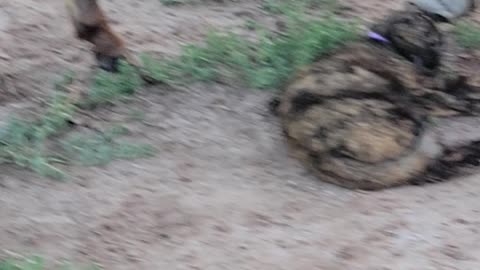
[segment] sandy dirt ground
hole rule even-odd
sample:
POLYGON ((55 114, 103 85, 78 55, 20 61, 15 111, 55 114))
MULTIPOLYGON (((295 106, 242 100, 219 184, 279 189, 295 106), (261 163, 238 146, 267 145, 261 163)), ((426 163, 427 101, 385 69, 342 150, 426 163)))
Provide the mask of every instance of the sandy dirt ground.
MULTIPOLYGON (((173 91, 159 87, 147 89, 127 105, 98 110, 95 124, 102 125, 113 122, 127 122, 134 138, 154 145, 160 152, 155 158, 133 161, 119 161, 102 168, 75 167, 67 169, 72 178, 65 182, 42 179, 30 173, 3 166, 0 175, 0 254, 39 254, 52 261, 98 262, 108 269, 203 269, 321 270, 350 269, 380 270, 395 269, 410 270, 449 269, 480 270, 480 179, 475 176, 435 185, 403 187, 374 193, 349 191, 320 181, 312 176, 296 161, 289 156, 276 119, 269 114, 265 105, 273 93, 227 86, 199 84, 173 91), (132 108, 145 113, 146 120, 141 123, 128 118, 132 108)), ((9 113, 23 110, 39 97, 48 94, 52 84, 68 68, 87 79, 93 63, 87 45, 74 40, 61 0, 0 0, 0 69, 8 79, 0 114, 0 123, 9 113)), ((272 20, 260 12, 258 1, 238 1, 166 8, 156 0, 104 0, 103 4, 117 29, 124 35, 134 50, 166 54, 175 54, 182 44, 201 40, 210 27, 242 31, 246 17, 265 21, 272 20)), ((354 1, 354 8, 343 12, 372 20, 401 5, 401 0, 354 1)))

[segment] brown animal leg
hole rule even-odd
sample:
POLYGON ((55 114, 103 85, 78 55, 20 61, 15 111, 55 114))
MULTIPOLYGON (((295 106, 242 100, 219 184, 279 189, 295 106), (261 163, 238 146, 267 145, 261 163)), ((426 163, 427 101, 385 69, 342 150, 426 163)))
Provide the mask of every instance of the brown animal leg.
POLYGON ((116 34, 108 24, 106 16, 99 6, 96 0, 66 0, 66 5, 76 33, 77 38, 88 42, 93 45, 93 52, 100 68, 110 71, 116 71, 118 68, 118 59, 126 57, 126 49, 124 43, 118 34, 116 34))

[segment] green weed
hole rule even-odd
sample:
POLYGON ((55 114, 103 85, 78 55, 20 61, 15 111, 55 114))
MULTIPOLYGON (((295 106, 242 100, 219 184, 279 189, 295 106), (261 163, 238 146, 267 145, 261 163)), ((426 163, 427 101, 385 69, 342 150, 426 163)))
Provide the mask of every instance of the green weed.
POLYGON ((4 128, 0 130, 0 163, 12 163, 20 167, 27 168, 43 176, 59 179, 63 179, 65 175, 62 171, 52 164, 64 162, 47 153, 46 145, 48 139, 62 132, 67 126, 69 121, 73 116, 75 109, 73 104, 69 103, 67 98, 60 94, 56 94, 46 109, 44 113, 39 119, 30 121, 12 118, 4 128))
POLYGON ((166 6, 172 6, 177 5, 184 4, 184 0, 160 0, 161 3, 166 6))
MULTIPOLYGON (((40 116, 33 120, 20 119, 15 117, 11 118, 5 126, 0 129, 0 164, 11 164, 31 170, 42 176, 58 179, 64 179, 66 174, 54 164, 67 164, 77 160, 90 160, 91 165, 104 164, 116 159, 130 159, 140 157, 150 156, 154 152, 146 145, 129 144, 115 141, 119 134, 110 131, 93 138, 76 134, 72 138, 71 145, 67 147, 67 142, 63 143, 63 150, 67 153, 55 153, 48 146, 52 141, 56 141, 62 134, 69 131, 69 124, 78 108, 63 91, 73 80, 73 73, 68 73, 54 85, 57 90, 40 116), (73 151, 78 151, 74 156, 73 151)), ((99 73, 95 79, 92 89, 83 104, 92 105, 111 103, 118 99, 131 94, 141 85, 141 81, 135 70, 131 67, 122 64, 119 74, 99 73)))
POLYGON ((461 22, 456 25, 454 32, 457 40, 460 45, 466 48, 471 49, 479 49, 480 47, 480 28, 478 25, 471 22, 461 22))
POLYGON ((272 14, 280 15, 284 14, 288 14, 304 12, 306 9, 310 9, 315 8, 313 9, 321 8, 325 10, 333 10, 337 8, 338 4, 337 0, 264 0, 262 4, 262 9, 272 14))
MULTIPOLYGON (((0 261, 0 270, 47 270, 44 260, 40 257, 30 257, 32 258, 18 259, 11 259, 0 261)), ((57 269, 66 270, 101 270, 101 268, 95 265, 91 265, 84 267, 75 267, 69 264, 65 264, 57 269)))
POLYGON ((251 30, 256 30, 260 27, 259 26, 258 22, 252 19, 247 19, 245 23, 245 28, 251 30))
POLYGON ((35 257, 31 258, 22 260, 9 260, 1 261, 0 264, 0 270, 44 270, 45 268, 43 259, 39 257, 35 257))
POLYGON ((63 147, 69 158, 77 162, 81 165, 88 166, 96 166, 105 165, 114 160, 123 159, 133 159, 149 157, 153 155, 155 151, 150 145, 144 144, 133 144, 118 140, 121 136, 127 134, 128 130, 119 126, 106 131, 99 134, 89 135, 78 133, 73 134, 62 143, 63 147))
POLYGON ((143 122, 144 121, 146 117, 146 113, 143 111, 139 109, 131 109, 128 114, 128 119, 132 121, 141 122, 143 122))
POLYGON ((278 88, 301 66, 311 63, 319 56, 356 37, 356 29, 354 25, 329 17, 318 19, 306 19, 300 16, 289 16, 287 20, 286 31, 279 35, 273 35, 265 31, 259 32, 260 40, 256 42, 252 42, 232 33, 209 32, 204 45, 189 45, 183 48, 181 55, 175 59, 169 59, 162 61, 156 61, 146 55, 142 58, 146 68, 154 78, 169 83, 189 83, 193 81, 215 81, 224 78, 242 80, 248 86, 261 89, 270 88, 278 88))
POLYGON ((141 87, 142 81, 135 68, 122 61, 121 60, 118 73, 111 73, 101 70, 96 75, 93 83, 86 99, 82 105, 93 106, 107 104, 111 104, 120 99, 133 94, 141 87))

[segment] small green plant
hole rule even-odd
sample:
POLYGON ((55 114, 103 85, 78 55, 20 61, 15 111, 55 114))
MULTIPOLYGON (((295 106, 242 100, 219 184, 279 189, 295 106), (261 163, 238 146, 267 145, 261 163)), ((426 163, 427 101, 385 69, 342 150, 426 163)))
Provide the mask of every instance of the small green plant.
POLYGON ((260 27, 259 26, 258 22, 252 19, 247 19, 247 21, 245 23, 245 28, 251 30, 256 30, 260 27))
POLYGON ((166 6, 172 6, 177 5, 184 4, 184 1, 186 0, 160 0, 161 3, 166 6))
POLYGON ((133 121, 140 122, 144 121, 146 117, 146 113, 144 111, 137 109, 131 109, 128 114, 128 119, 133 121))
POLYGON ((155 151, 150 145, 144 144, 133 144, 118 140, 121 136, 127 134, 128 130, 120 126, 119 126, 98 134, 88 135, 77 133, 72 134, 67 139, 62 142, 63 147, 68 156, 73 160, 84 166, 96 166, 105 165, 114 160, 121 159, 134 159, 148 157, 152 156, 155 151))
POLYGON ((265 0, 262 5, 262 7, 264 10, 273 14, 281 14, 285 13, 288 9, 289 3, 288 1, 270 0, 265 0))
POLYGON ((153 77, 164 82, 174 84, 184 84, 196 81, 210 81, 220 79, 220 77, 232 77, 237 71, 241 73, 245 70, 244 66, 249 64, 247 57, 248 50, 247 43, 239 37, 233 34, 223 34, 210 32, 206 39, 206 46, 188 45, 184 47, 180 56, 175 59, 169 59, 162 61, 157 61, 145 55, 142 58, 146 68, 151 73, 153 77), (235 68, 242 67, 239 69, 235 68))
MULTIPOLYGON (((32 258, 16 259, 11 259, 0 261, 0 270, 47 270, 44 260, 40 257, 30 257, 32 258)), ((95 265, 91 265, 84 267, 75 267, 68 264, 65 264, 57 269, 61 270, 101 270, 101 268, 95 265)))
POLYGON ((478 25, 471 22, 461 22, 456 25, 454 33, 459 44, 464 47, 470 49, 479 49, 480 47, 480 28, 478 25))
POLYGON ((69 121, 73 116, 75 109, 65 96, 60 94, 56 94, 43 114, 39 119, 30 121, 12 118, 4 128, 0 130, 0 163, 13 163, 18 166, 30 169, 43 176, 59 179, 65 178, 63 172, 52 164, 61 162, 63 161, 47 153, 46 144, 47 140, 63 131, 66 127, 69 121))
POLYGON ((122 61, 119 67, 119 72, 114 74, 101 70, 96 75, 92 86, 85 101, 83 101, 83 105, 94 106, 105 104, 110 104, 121 98, 134 94, 137 89, 142 85, 142 81, 138 73, 135 68, 122 61))
POLYGON ((62 77, 62 78, 55 82, 54 85, 54 89, 60 91, 64 91, 66 90, 65 87, 73 83, 73 82, 75 78, 75 73, 72 71, 67 71, 62 77))
MULTIPOLYGON (((54 164, 68 164, 77 157, 82 160, 88 160, 94 164, 104 164, 116 159, 129 159, 140 157, 151 156, 153 152, 151 148, 146 145, 139 145, 116 142, 118 132, 107 132, 94 138, 83 137, 76 133, 69 148, 64 145, 64 150, 70 154, 67 159, 62 153, 56 153, 48 146, 65 132, 69 132, 69 123, 73 118, 78 108, 64 91, 73 81, 73 73, 68 73, 55 84, 56 92, 40 116, 32 120, 11 118, 4 127, 0 129, 0 164, 14 164, 22 168, 30 169, 42 176, 58 179, 64 179, 66 174, 54 164), (72 151, 78 151, 73 156, 72 151)), ((96 77, 92 88, 84 104, 91 105, 110 103, 127 95, 131 95, 142 83, 134 68, 122 64, 119 74, 100 73, 96 77)))
POLYGON ((315 60, 318 56, 324 54, 348 41, 353 40, 356 36, 356 29, 354 25, 329 17, 318 19, 307 19, 296 14, 288 17, 285 32, 277 35, 264 31, 259 33, 260 38, 258 42, 249 41, 233 33, 226 33, 210 32, 207 36, 204 45, 189 45, 183 48, 181 55, 175 59, 169 59, 162 61, 156 61, 146 55, 142 58, 146 68, 154 78, 169 83, 188 83, 194 81, 214 81, 223 78, 243 80, 248 86, 261 89, 272 88, 277 88, 287 81, 300 66, 308 64, 315 60))
POLYGON ((295 72, 300 67, 309 64, 318 57, 347 42, 356 38, 356 30, 354 26, 331 17, 324 18, 316 20, 307 19, 297 16, 292 16, 288 18, 286 26, 286 32, 282 35, 270 38, 266 33, 262 39, 256 50, 256 54, 254 59, 255 67, 251 69, 250 78, 250 85, 257 88, 277 88, 284 84, 295 72))
POLYGON ((21 260, 13 260, 13 259, 2 261, 0 263, 0 270, 44 270, 45 268, 43 259, 39 257, 32 257, 34 258, 30 258, 21 260))
POLYGON ((264 0, 262 4, 262 9, 272 14, 280 15, 285 14, 289 14, 303 12, 307 7, 308 9, 315 8, 313 9, 319 8, 333 10, 337 8, 338 4, 337 0, 264 0))

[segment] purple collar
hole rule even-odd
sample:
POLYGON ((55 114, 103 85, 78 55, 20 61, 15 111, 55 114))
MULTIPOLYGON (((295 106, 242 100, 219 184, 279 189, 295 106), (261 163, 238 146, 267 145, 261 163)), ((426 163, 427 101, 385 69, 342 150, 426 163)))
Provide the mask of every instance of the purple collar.
POLYGON ((375 32, 371 31, 369 31, 367 35, 368 35, 368 37, 374 40, 379 41, 385 43, 389 43, 389 40, 384 37, 381 35, 375 32))

